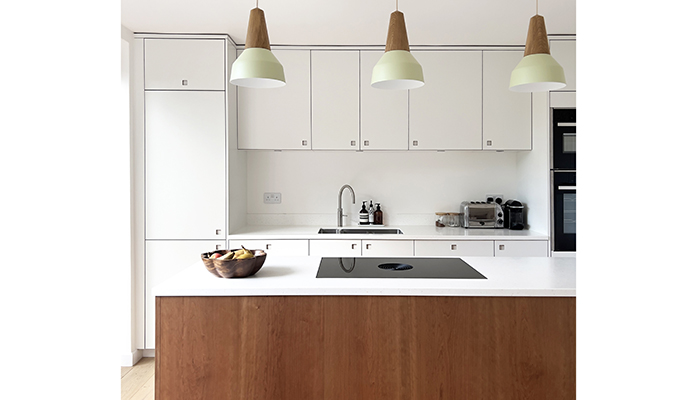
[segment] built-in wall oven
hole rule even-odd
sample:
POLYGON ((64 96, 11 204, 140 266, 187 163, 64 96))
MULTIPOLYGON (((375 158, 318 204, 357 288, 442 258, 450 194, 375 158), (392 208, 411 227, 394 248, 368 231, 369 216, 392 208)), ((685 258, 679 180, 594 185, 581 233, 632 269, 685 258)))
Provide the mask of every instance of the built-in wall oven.
POLYGON ((557 252, 576 252, 576 108, 552 108, 552 167, 550 172, 551 178, 552 230, 552 251, 557 252))

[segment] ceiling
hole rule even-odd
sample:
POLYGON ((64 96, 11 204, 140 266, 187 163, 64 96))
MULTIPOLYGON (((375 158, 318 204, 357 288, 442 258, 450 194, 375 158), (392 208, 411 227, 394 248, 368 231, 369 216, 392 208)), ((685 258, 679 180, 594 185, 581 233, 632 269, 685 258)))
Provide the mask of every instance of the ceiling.
MULTIPOLYGON (((410 45, 525 45, 529 18, 536 12, 536 0, 492 0, 470 1, 420 0, 399 0, 399 9, 405 16, 410 45)), ((397 8, 394 0, 259 0, 259 8, 264 9, 271 45, 385 45, 390 13, 397 8)), ((121 0, 122 25, 134 32, 185 33, 228 33, 237 44, 244 44, 250 9, 255 7, 255 0, 121 0)), ((545 17, 548 34, 576 34, 576 0, 539 0, 539 14, 545 17)))

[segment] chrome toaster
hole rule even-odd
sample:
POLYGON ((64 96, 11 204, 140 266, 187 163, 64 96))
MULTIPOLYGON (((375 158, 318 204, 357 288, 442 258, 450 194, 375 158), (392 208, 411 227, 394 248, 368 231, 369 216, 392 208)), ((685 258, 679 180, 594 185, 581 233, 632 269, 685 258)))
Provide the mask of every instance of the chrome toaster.
POLYGON ((460 205, 460 211, 463 215, 462 217, 461 226, 467 228, 504 228, 504 214, 501 205, 497 203, 481 201, 463 201, 460 205))

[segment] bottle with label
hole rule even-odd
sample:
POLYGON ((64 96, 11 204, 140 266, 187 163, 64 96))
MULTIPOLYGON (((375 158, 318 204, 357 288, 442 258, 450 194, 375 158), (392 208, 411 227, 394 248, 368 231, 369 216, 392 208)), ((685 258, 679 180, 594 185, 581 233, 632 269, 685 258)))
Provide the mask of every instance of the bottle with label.
POLYGON ((369 224, 374 224, 374 214, 375 210, 374 209, 372 200, 370 200, 369 209, 368 208, 369 220, 369 224))
POLYGON ((383 212, 382 212, 380 207, 380 203, 377 203, 377 206, 375 211, 374 212, 374 217, 373 224, 376 225, 383 225, 383 212))
POLYGON ((362 225, 369 225, 369 214, 366 208, 366 201, 363 201, 362 207, 359 213, 359 224, 362 225))

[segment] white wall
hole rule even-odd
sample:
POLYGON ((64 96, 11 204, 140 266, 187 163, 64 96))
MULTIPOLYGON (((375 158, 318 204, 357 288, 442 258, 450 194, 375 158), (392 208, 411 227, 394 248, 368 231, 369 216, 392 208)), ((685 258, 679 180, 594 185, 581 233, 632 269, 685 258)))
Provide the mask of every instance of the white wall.
POLYGON ((525 203, 527 223, 530 230, 548 234, 550 230, 550 185, 549 164, 550 154, 549 109, 548 92, 533 93, 533 149, 529 152, 519 152, 517 156, 517 191, 519 195, 519 200, 525 203))
MULTIPOLYGON (((120 343, 119 348, 122 366, 132 366, 140 357, 136 348, 136 322, 135 277, 133 245, 133 213, 130 212, 131 216, 127 232, 124 224, 125 232, 123 232, 125 244, 128 239, 128 247, 133 250, 129 253, 125 253, 122 268, 119 273, 120 281, 121 304, 120 311, 120 343)), ((133 59, 131 52, 133 48, 133 32, 121 26, 121 79, 122 97, 119 104, 123 107, 120 111, 120 128, 129 139, 132 135, 132 127, 131 74, 133 59)), ((130 161, 124 165, 129 168, 129 181, 133 180, 133 169, 130 161)), ((130 195, 129 200, 129 210, 134 209, 133 198, 133 193, 129 190, 130 195)), ((133 146, 133 142, 125 146, 133 146)), ((129 150, 129 154, 134 153, 129 150)))
POLYGON ((345 192, 343 203, 345 211, 350 211, 353 223, 358 223, 357 214, 364 199, 382 203, 386 224, 399 225, 434 224, 434 213, 440 211, 457 211, 462 200, 484 200, 487 193, 502 194, 507 198, 520 198, 516 152, 425 152, 401 151, 395 152, 269 151, 249 151, 248 156, 248 225, 271 225, 302 224, 335 226, 338 191, 346 183, 353 187, 357 196, 357 203, 351 207, 350 195, 345 192), (263 204, 263 192, 281 192, 282 204, 263 204))

